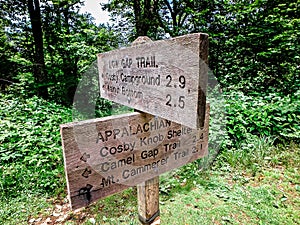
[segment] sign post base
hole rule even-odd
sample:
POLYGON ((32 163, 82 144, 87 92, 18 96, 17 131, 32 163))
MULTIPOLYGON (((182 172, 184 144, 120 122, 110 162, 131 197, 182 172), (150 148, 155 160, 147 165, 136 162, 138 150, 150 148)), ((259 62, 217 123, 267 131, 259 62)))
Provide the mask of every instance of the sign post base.
POLYGON ((154 178, 146 181, 142 183, 137 186, 138 202, 138 207, 139 219, 142 224, 152 225, 151 224, 156 220, 160 213, 159 208, 159 176, 158 176, 154 178))

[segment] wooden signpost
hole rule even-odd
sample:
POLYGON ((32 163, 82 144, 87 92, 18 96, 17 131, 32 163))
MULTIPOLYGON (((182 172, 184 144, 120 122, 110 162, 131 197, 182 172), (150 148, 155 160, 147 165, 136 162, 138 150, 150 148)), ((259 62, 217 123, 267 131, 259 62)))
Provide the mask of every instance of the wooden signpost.
POLYGON ((100 80, 100 91, 102 96, 110 100, 129 106, 147 113, 138 112, 65 124, 61 126, 61 132, 69 197, 72 209, 83 207, 99 199, 123 190, 131 186, 138 186, 139 219, 146 224, 154 220, 159 213, 158 187, 158 175, 179 167, 207 155, 208 151, 209 105, 205 101, 207 71, 206 67, 208 47, 207 34, 192 34, 169 40, 147 43, 98 55, 98 61, 100 80))
POLYGON ((64 154, 66 170, 68 181, 68 189, 70 196, 71 204, 73 209, 79 208, 85 206, 98 199, 114 193, 123 190, 129 186, 135 186, 145 181, 158 176, 163 173, 179 167, 204 156, 207 155, 209 107, 207 107, 207 117, 204 128, 197 130, 160 118, 147 114, 136 112, 118 116, 114 116, 65 124, 61 126, 61 131, 64 149, 64 154))
POLYGON ((98 54, 98 64, 100 84, 100 91, 101 97, 136 109, 157 116, 194 128, 198 128, 203 126, 205 113, 205 105, 206 101, 205 97, 207 81, 208 36, 205 34, 197 33, 167 40, 151 42, 126 48, 98 54))

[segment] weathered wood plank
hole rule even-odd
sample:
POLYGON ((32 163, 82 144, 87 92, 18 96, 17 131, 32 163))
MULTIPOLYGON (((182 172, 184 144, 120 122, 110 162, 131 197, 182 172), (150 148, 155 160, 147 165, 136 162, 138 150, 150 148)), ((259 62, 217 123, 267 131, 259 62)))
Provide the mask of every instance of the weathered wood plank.
POLYGON ((198 128, 203 126, 204 122, 206 99, 207 73, 208 47, 208 34, 197 33, 183 36, 167 40, 150 42, 104 53, 98 54, 98 65, 101 97, 136 109, 154 115, 194 128, 198 128))
POLYGON ((142 183, 137 186, 138 198, 138 204, 139 220, 144 224, 151 224, 159 215, 160 214, 159 209, 159 177, 155 177, 142 183))
POLYGON ((127 114, 77 122, 61 125, 61 133, 64 152, 65 167, 69 197, 73 209, 79 208, 87 205, 101 198, 123 190, 130 186, 134 186, 168 171, 186 164, 206 155, 208 146, 208 137, 209 107, 207 104, 204 129, 194 129, 160 118, 148 114, 135 112, 127 114))

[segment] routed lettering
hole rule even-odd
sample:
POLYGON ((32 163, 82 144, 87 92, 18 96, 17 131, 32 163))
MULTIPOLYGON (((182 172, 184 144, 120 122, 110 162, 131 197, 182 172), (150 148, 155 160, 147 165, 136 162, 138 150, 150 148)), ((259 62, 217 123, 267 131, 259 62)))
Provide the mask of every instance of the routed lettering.
MULTIPOLYGON (((140 123, 135 126, 132 126, 117 128, 111 130, 99 131, 96 139, 96 143, 100 143, 110 141, 108 140, 114 139, 133 136, 147 132, 151 132, 157 130, 166 128, 171 126, 171 121, 166 120, 162 119, 159 120, 155 119, 155 120, 141 124, 140 123)), ((160 135, 159 139, 162 139, 163 137, 164 136, 160 135)), ((143 142, 144 142, 146 138, 147 137, 143 138, 143 142)), ((144 143, 147 144, 147 142, 144 143)))
POLYGON ((131 143, 124 143, 120 145, 116 146, 108 147, 105 146, 100 149, 100 155, 103 157, 105 157, 109 155, 109 154, 111 155, 115 155, 115 154, 124 152, 129 151, 133 151, 135 146, 135 142, 131 143))

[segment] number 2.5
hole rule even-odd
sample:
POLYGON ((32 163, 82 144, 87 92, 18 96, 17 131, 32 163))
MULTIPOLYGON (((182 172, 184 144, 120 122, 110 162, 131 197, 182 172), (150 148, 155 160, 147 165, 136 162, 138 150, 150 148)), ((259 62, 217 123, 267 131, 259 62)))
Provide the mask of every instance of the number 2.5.
POLYGON ((183 109, 185 105, 185 100, 184 102, 185 97, 183 96, 179 96, 178 102, 173 103, 173 106, 172 103, 172 96, 169 94, 167 94, 166 97, 167 101, 166 104, 167 106, 172 107, 172 106, 175 107, 178 105, 179 108, 183 109))

